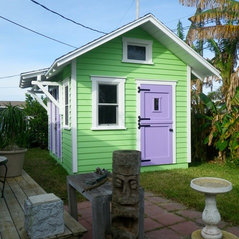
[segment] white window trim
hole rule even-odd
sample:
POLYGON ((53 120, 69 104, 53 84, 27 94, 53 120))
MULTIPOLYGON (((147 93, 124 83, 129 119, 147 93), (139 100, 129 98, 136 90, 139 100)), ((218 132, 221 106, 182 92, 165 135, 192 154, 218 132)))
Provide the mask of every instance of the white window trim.
MULTIPOLYGON (((162 85, 168 85, 172 86, 172 112, 173 124, 172 126, 174 134, 173 135, 173 163, 174 165, 177 161, 176 160, 176 90, 177 80, 175 81, 164 81, 158 80, 136 79, 136 91, 141 84, 145 84, 162 85)), ((141 138, 140 131, 138 128, 137 133, 137 150, 141 150, 141 138)), ((139 114, 140 116, 140 94, 137 93, 137 103, 136 116, 137 118, 139 114)))
POLYGON ((92 83, 92 126, 91 130, 115 130, 126 129, 125 126, 125 78, 104 77, 99 77, 93 76, 91 77, 92 83), (103 83, 108 84, 117 85, 117 92, 118 112, 118 120, 117 118, 118 124, 116 125, 98 125, 98 87, 99 83, 103 83))
POLYGON ((63 82, 63 86, 62 84, 63 88, 62 92, 63 94, 63 129, 69 130, 71 129, 70 124, 70 114, 69 116, 70 110, 69 112, 70 106, 70 99, 69 95, 70 96, 69 92, 70 94, 69 83, 69 78, 66 78, 63 82), (65 113, 66 115, 65 106, 65 87, 68 87, 68 121, 68 125, 65 124, 65 113))
POLYGON ((153 41, 149 40, 146 40, 134 38, 128 38, 124 37, 122 38, 123 44, 123 55, 122 62, 134 63, 145 64, 153 64, 152 57, 152 47, 153 41), (146 60, 136 60, 128 59, 127 54, 127 47, 128 45, 141 46, 142 46, 146 48, 146 60))

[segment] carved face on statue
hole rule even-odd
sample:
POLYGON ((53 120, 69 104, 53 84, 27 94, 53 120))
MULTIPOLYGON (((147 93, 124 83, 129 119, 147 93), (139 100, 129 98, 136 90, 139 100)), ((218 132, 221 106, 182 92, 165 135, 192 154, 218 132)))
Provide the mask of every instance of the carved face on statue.
POLYGON ((112 207, 112 231, 113 239, 134 239, 138 238, 138 229, 139 207, 139 183, 140 161, 140 151, 115 151, 113 154, 113 174, 112 207))
POLYGON ((138 192, 139 179, 138 175, 124 175, 116 174, 113 181, 114 193, 115 193, 114 197, 116 202, 123 205, 132 205, 137 204, 139 199, 138 192))

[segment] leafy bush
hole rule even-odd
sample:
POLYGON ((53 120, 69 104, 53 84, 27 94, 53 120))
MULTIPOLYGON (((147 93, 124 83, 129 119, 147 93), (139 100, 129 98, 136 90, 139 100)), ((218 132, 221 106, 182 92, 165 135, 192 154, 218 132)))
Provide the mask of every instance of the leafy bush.
POLYGON ((225 103, 218 108, 209 97, 202 93, 200 97, 206 106, 208 111, 211 113, 207 118, 205 117, 210 125, 210 134, 206 137, 204 142, 209 145, 213 145, 219 152, 219 156, 223 161, 227 158, 237 164, 239 164, 239 87, 238 87, 235 95, 232 100, 230 109, 229 110, 225 103))
MULTIPOLYGON (((26 105, 24 110, 26 115, 28 116, 28 146, 31 147, 37 147, 46 148, 48 144, 48 118, 46 110, 34 99, 30 95, 26 94, 26 105)), ((46 98, 42 101, 46 102, 46 98)))
POLYGON ((0 116, 0 133, 1 137, 0 142, 0 149, 5 150, 13 150, 21 148, 26 146, 27 132, 26 121, 26 117, 24 111, 17 106, 13 106, 9 104, 1 111, 0 116))

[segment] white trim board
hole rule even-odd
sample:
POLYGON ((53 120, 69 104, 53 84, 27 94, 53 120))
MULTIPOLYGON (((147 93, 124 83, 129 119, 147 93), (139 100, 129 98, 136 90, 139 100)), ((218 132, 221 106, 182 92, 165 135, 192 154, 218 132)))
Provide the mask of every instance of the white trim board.
POLYGON ((48 115, 49 115, 49 112, 48 107, 43 101, 40 97, 38 97, 36 93, 32 91, 29 90, 28 92, 35 98, 42 107, 46 110, 48 115))
POLYGON ((190 163, 191 161, 191 67, 189 66, 187 66, 187 162, 190 163))
POLYGON ((73 173, 77 173, 78 171, 78 160, 77 141, 77 75, 76 60, 73 60, 71 64, 71 107, 71 123, 72 141, 72 169, 73 173))
MULTIPOLYGON (((172 146, 173 152, 173 163, 176 163, 176 86, 177 82, 175 81, 169 81, 151 80, 142 80, 136 79, 136 91, 137 91, 141 84, 163 85, 171 85, 172 87, 172 108, 173 122, 173 126, 172 126, 174 134, 173 135, 173 148, 172 146)), ((140 131, 137 126, 137 124, 136 123, 137 131, 137 141, 136 146, 137 144, 137 150, 141 151, 141 140, 140 131)), ((136 120, 140 114, 140 94, 138 93, 136 93, 137 95, 136 99, 137 97, 136 108, 137 106, 136 113, 136 120)))
POLYGON ((123 44, 123 51, 122 62, 130 63, 147 64, 153 64, 152 57, 152 49, 153 41, 149 40, 138 39, 136 38, 130 38, 124 37, 122 38, 123 44), (145 60, 128 59, 128 47, 129 45, 145 47, 145 60))
POLYGON ((68 77, 64 79, 62 83, 63 83, 62 85, 61 96, 62 94, 62 99, 60 103, 62 109, 63 117, 63 129, 71 130, 70 129, 70 111, 69 107, 70 103, 70 83, 69 85, 70 78, 68 77), (68 125, 65 124, 65 118, 66 114, 65 107, 65 87, 68 87, 68 113, 67 111, 68 115, 68 125))
POLYGON ((91 130, 114 130, 125 129, 125 78, 105 77, 101 77, 93 76, 95 77, 91 77, 92 85, 92 126, 91 130), (117 101, 118 107, 117 124, 107 125, 98 125, 98 95, 99 83, 102 83, 112 85, 117 85, 117 101))
POLYGON ((131 30, 140 26, 162 44, 164 45, 178 57, 188 65, 190 65, 195 72, 203 78, 208 76, 215 75, 220 78, 220 72, 189 46, 175 34, 163 24, 155 18, 152 14, 149 14, 132 22, 108 34, 85 45, 55 60, 45 75, 47 77, 52 76, 58 72, 58 68, 62 67, 69 63, 70 61, 83 54, 123 34, 131 30))

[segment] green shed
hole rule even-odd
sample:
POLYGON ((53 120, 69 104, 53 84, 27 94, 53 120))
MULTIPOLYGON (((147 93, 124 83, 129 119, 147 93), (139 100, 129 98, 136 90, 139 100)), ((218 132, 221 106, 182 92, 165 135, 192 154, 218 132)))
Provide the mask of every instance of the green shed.
POLYGON ((177 168, 186 168, 191 160, 191 121, 190 117, 191 103, 190 95, 192 74, 201 79, 212 76, 220 77, 220 72, 216 69, 152 15, 148 14, 63 56, 56 59, 50 68, 22 73, 20 80, 20 88, 31 88, 30 92, 43 106, 48 111, 49 127, 49 151, 60 164, 70 173, 81 173, 94 171, 96 167, 111 169, 112 165, 112 152, 121 149, 136 149, 141 151, 142 164, 141 171, 147 171, 177 168), (49 100, 46 106, 36 94, 44 93, 49 100))

